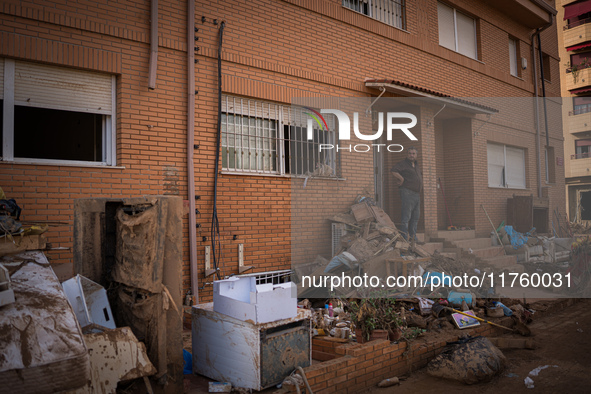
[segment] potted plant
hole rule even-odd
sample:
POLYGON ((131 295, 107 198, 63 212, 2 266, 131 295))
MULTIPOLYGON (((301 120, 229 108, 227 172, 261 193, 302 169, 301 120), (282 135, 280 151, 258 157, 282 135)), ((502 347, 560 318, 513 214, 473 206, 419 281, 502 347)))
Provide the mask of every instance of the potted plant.
POLYGON ((369 340, 395 338, 401 321, 396 312, 395 307, 395 298, 379 297, 381 298, 366 298, 358 300, 354 300, 347 303, 351 318, 356 328, 356 334, 358 341, 362 343, 369 340))

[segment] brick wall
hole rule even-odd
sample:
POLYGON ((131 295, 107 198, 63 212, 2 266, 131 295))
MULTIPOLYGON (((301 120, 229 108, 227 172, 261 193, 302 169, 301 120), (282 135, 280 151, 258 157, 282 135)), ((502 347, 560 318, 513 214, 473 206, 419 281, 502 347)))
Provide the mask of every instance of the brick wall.
MULTIPOLYGON (((313 392, 322 394, 335 393, 356 393, 374 385, 387 378, 404 376, 425 366, 445 349, 447 342, 457 341, 459 335, 495 337, 507 334, 506 330, 482 323, 479 327, 450 332, 448 336, 438 336, 436 340, 429 338, 429 334, 425 337, 410 342, 402 341, 398 343, 391 343, 386 340, 377 340, 361 344, 356 343, 340 344, 330 339, 324 341, 321 337, 313 340, 313 349, 337 356, 327 361, 316 363, 304 369, 307 378, 313 392)), ((578 299, 565 299, 548 304, 543 302, 538 306, 533 304, 532 308, 536 309, 535 320, 574 304, 578 299)), ((508 340, 499 342, 509 345, 526 338, 513 336, 508 340)), ((529 337, 526 341, 519 341, 524 344, 531 346, 533 338, 529 337)), ((502 318, 496 323, 503 324, 503 320, 507 320, 508 325, 512 323, 510 318, 502 318)))

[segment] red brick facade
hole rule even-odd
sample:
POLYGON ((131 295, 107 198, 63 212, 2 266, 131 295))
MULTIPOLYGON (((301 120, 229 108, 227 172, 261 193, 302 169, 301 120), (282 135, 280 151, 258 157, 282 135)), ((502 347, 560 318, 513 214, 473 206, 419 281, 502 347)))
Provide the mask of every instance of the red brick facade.
MULTIPOLYGON (((210 238, 217 117, 217 59, 219 22, 225 23, 222 57, 222 86, 225 94, 290 105, 293 97, 376 97, 380 91, 365 86, 366 78, 388 78, 456 97, 533 97, 531 29, 483 1, 449 0, 445 2, 477 20, 478 60, 469 58, 439 45, 436 0, 406 1, 406 30, 398 29, 342 7, 341 0, 262 0, 248 1, 196 1, 195 10, 195 68, 195 184, 197 215, 197 246, 199 286, 205 285, 203 255, 210 238), (517 78, 509 74, 508 36, 518 39, 520 57, 527 58, 530 66, 517 78)), ((23 219, 60 221, 68 224, 51 227, 48 237, 53 246, 72 247, 73 200, 82 197, 127 197, 173 193, 187 200, 187 87, 186 1, 159 1, 158 71, 155 90, 147 89, 150 46, 150 1, 34 1, 4 0, 0 5, 0 57, 108 73, 116 76, 116 167, 89 167, 0 162, 0 184, 10 198, 15 198, 23 208, 23 219)), ((258 271, 290 268, 293 231, 299 235, 293 245, 306 244, 305 252, 294 250, 307 258, 319 254, 330 255, 330 227, 325 218, 347 209, 357 195, 374 188, 373 162, 344 155, 340 180, 313 179, 304 190, 302 178, 219 174, 217 202, 223 258, 223 274, 238 273, 238 243, 244 244, 244 261, 258 271), (292 189, 297 197, 300 189, 322 202, 323 196, 339 199, 328 207, 292 205, 292 189), (292 214, 319 218, 295 229, 291 225, 292 214)), ((494 223, 505 219, 506 199, 514 194, 528 195, 537 193, 535 142, 532 125, 523 130, 499 126, 495 122, 475 136, 479 123, 464 119, 429 122, 437 110, 424 110, 419 117, 421 129, 417 131, 419 155, 425 174, 424 205, 420 229, 430 236, 448 224, 437 179, 442 178, 454 224, 474 227, 480 235, 491 231, 479 204, 485 204, 494 223), (499 142, 526 148, 526 190, 488 188, 486 141, 499 142), (445 124, 459 133, 444 132, 445 124)), ((542 33, 544 50, 550 57, 552 81, 546 87, 548 96, 560 96, 556 31, 550 28, 542 33)), ((564 213, 564 170, 557 166, 555 183, 547 185, 551 211, 556 207, 564 213)), ((48 252, 61 278, 73 275, 71 252, 48 252)), ((397 193, 385 175, 386 210, 398 221, 397 193)), ((185 247, 184 289, 190 286, 187 210, 184 221, 185 247)), ((558 157, 563 155, 561 130, 551 130, 550 141, 558 157)), ((206 285, 200 293, 200 302, 211 301, 211 287, 206 285)), ((406 155, 402 153, 385 157, 385 169, 406 155)))

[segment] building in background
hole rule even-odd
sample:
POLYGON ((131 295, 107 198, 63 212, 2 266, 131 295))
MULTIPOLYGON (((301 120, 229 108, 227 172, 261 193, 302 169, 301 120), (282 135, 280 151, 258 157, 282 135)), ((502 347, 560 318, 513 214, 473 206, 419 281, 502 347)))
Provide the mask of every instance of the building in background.
POLYGON ((563 0, 558 9, 557 24, 560 46, 562 95, 564 99, 564 136, 565 168, 568 214, 571 221, 591 221, 591 73, 591 1, 573 1, 563 0))
MULTIPOLYGON (((0 186, 23 207, 23 220, 61 222, 48 233, 53 246, 73 247, 73 200, 83 197, 134 197, 164 194, 181 196, 185 201, 183 224, 184 288, 199 292, 199 301, 210 301, 213 263, 206 265, 206 247, 224 275, 240 273, 239 262, 257 272, 289 268, 293 258, 310 259, 319 254, 331 257, 331 215, 347 211, 358 194, 370 195, 398 222, 399 200, 388 171, 391 165, 405 157, 406 152, 358 156, 334 152, 316 156, 317 145, 334 140, 337 131, 333 123, 317 128, 311 141, 302 134, 306 125, 300 107, 291 106, 294 98, 365 98, 370 104, 376 98, 422 98, 429 104, 416 109, 419 161, 424 173, 423 205, 419 232, 432 239, 451 224, 474 229, 478 235, 487 236, 492 229, 480 205, 485 205, 494 224, 507 218, 507 200, 515 196, 535 196, 534 219, 539 230, 551 229, 551 211, 564 212, 563 142, 560 127, 549 128, 548 143, 538 141, 544 125, 534 119, 534 97, 542 95, 540 73, 543 64, 546 97, 560 97, 559 59, 556 29, 551 28, 556 11, 553 0, 351 0, 157 1, 110 1, 106 3, 5 0, 0 5, 0 91, 2 102, 2 158, 0 162, 0 186), (524 107, 520 120, 498 117, 513 99, 524 107), (539 32, 543 46, 541 64, 536 49, 539 32), (438 185, 445 186, 445 201, 438 185)), ((60 277, 66 279, 74 274, 71 251, 48 252, 60 277)), ((388 111, 379 99, 371 111, 388 111)))

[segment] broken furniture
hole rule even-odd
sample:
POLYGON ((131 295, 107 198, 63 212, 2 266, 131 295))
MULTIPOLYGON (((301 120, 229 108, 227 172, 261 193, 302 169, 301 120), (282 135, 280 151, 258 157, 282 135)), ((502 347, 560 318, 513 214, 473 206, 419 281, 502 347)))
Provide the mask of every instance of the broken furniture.
POLYGON ((75 391, 70 394, 107 394, 116 392, 118 382, 142 378, 151 389, 150 384, 146 377, 156 373, 156 369, 148 358, 145 345, 136 338, 128 327, 117 328, 117 329, 88 333, 84 337, 90 356, 90 378, 86 386, 75 391))
POLYGON ((278 384, 298 367, 308 367, 311 362, 311 315, 309 310, 299 308, 295 317, 263 323, 255 323, 250 320, 245 321, 214 311, 214 303, 198 304, 192 307, 193 372, 221 382, 230 382, 234 386, 248 389, 261 390, 278 384))
POLYGON ((182 198, 175 196, 151 196, 140 198, 121 199, 113 198, 97 198, 77 199, 74 203, 74 271, 107 288, 110 303, 118 326, 129 326, 137 338, 146 344, 148 355, 157 370, 153 378, 155 392, 177 393, 182 391, 183 378, 181 269, 182 265, 182 198))
POLYGON ((79 324, 59 281, 44 254, 39 251, 29 251, 0 258, 0 262, 6 267, 9 273, 16 302, 0 307, 0 387, 3 392, 12 393, 26 393, 57 392, 79 388, 85 385, 90 376, 89 367, 89 356, 79 324))
POLYGON ((549 215, 549 200, 547 197, 543 198, 534 198, 532 195, 528 196, 519 196, 513 195, 513 197, 507 199, 507 225, 512 225, 515 230, 522 233, 526 233, 535 226, 537 233, 548 233, 549 215))

